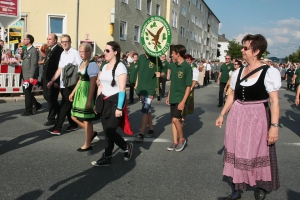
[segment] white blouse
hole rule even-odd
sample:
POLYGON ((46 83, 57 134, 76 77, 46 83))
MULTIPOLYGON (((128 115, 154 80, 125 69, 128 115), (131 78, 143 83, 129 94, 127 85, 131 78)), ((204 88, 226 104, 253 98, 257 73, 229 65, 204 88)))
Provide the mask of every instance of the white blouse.
MULTIPOLYGON (((267 70, 266 75, 264 80, 264 84, 268 93, 279 90, 281 86, 281 77, 280 73, 276 68, 272 67, 271 67, 267 70)), ((248 82, 244 81, 240 83, 243 86, 250 86, 254 85, 257 81, 262 71, 261 69, 258 76, 254 78, 248 78, 247 81, 248 82)), ((240 68, 236 70, 235 70, 233 74, 231 79, 230 86, 234 91, 238 75, 241 68, 240 68)), ((245 66, 244 70, 246 68, 245 66)), ((239 78, 242 79, 242 77, 239 78)))
MULTIPOLYGON (((89 63, 87 74, 88 74, 90 78, 93 77, 97 76, 99 72, 99 68, 96 62, 93 62, 89 63)), ((86 70, 86 66, 81 72, 79 67, 78 70, 78 72, 82 73, 80 74, 85 74, 86 70)))

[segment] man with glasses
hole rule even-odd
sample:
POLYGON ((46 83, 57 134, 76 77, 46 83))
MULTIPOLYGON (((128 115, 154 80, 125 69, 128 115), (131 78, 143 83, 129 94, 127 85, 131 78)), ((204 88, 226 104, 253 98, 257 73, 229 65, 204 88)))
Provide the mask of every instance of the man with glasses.
POLYGON ((59 89, 59 79, 55 80, 49 89, 47 86, 48 83, 54 75, 58 68, 58 64, 60 59, 61 53, 63 52, 63 48, 58 45, 57 42, 58 39, 56 34, 52 33, 48 35, 47 39, 47 43, 49 48, 46 54, 46 57, 44 61, 43 71, 42 75, 43 93, 44 98, 48 103, 49 107, 49 111, 47 119, 47 122, 43 125, 48 126, 55 125, 56 121, 55 122, 55 118, 59 113, 60 108, 59 105, 58 101, 59 89))
POLYGON ((71 39, 69 35, 64 34, 61 38, 61 43, 64 50, 61 54, 58 66, 58 68, 55 73, 55 74, 47 85, 48 88, 51 88, 54 82, 60 77, 59 81, 61 90, 61 94, 62 98, 60 106, 60 111, 58 117, 57 123, 54 127, 47 130, 49 132, 54 135, 60 135, 62 126, 65 120, 66 115, 67 117, 69 122, 69 126, 63 131, 68 132, 74 131, 78 129, 78 124, 72 120, 71 115, 72 102, 69 100, 69 96, 72 92, 75 86, 71 87, 65 88, 63 84, 63 69, 67 64, 71 63, 71 64, 79 66, 82 60, 81 59, 79 55, 79 52, 71 47, 71 39))
POLYGON ((224 102, 224 89, 226 85, 229 78, 229 72, 234 70, 234 69, 233 63, 231 63, 231 57, 230 55, 226 55, 225 58, 225 63, 222 64, 220 68, 220 70, 218 76, 217 82, 219 85, 219 102, 217 106, 220 107, 222 107, 224 102))

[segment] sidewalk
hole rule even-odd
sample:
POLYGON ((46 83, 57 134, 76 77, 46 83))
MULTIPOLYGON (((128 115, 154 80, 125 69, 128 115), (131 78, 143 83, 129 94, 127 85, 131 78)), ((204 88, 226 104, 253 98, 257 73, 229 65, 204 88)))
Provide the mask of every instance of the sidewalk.
MULTIPOLYGON (((20 102, 24 102, 25 100, 25 96, 23 95, 17 95, 19 96, 15 95, 17 96, 7 97, 0 97, 0 103, 5 103, 20 102)), ((43 95, 39 94, 37 94, 36 96, 35 94, 35 98, 39 101, 40 100, 44 100, 44 99, 43 95)), ((59 98, 60 100, 60 95, 59 98)))

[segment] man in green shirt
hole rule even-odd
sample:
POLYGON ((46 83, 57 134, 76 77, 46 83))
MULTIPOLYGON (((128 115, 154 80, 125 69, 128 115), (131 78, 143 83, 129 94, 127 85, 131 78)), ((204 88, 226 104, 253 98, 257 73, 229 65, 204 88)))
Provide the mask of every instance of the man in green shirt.
POLYGON ((234 67, 232 63, 231 62, 231 57, 230 55, 226 55, 225 58, 225 63, 222 64, 220 68, 220 71, 218 75, 217 83, 219 84, 219 104, 216 106, 221 107, 222 107, 224 102, 224 89, 229 79, 229 72, 234 70, 234 67))
POLYGON ((160 95, 162 98, 165 97, 165 88, 167 79, 166 78, 167 71, 169 68, 169 64, 167 60, 166 62, 166 56, 165 54, 160 57, 162 64, 162 72, 159 82, 160 80, 160 86, 161 84, 160 91, 160 95))
POLYGON ((139 142, 143 142, 144 137, 152 137, 154 133, 152 120, 151 107, 151 103, 155 95, 157 86, 157 78, 159 78, 161 73, 162 64, 159 58, 152 57, 146 53, 139 56, 138 61, 138 67, 137 78, 135 86, 137 94, 139 94, 142 102, 142 110, 141 108, 142 117, 141 132, 135 136, 135 141, 139 142), (147 124, 149 125, 149 130, 147 134, 144 134, 147 124), (156 60, 158 63, 158 69, 157 71, 156 60))
POLYGON ((138 55, 139 54, 135 53, 133 55, 133 62, 131 62, 129 70, 129 79, 130 87, 129 102, 130 104, 134 103, 134 97, 133 99, 134 93, 134 88, 136 81, 137 77, 138 65, 138 55))
POLYGON ((185 106, 186 102, 191 90, 192 80, 192 69, 190 65, 185 61, 184 57, 186 52, 186 48, 182 45, 172 45, 171 48, 172 58, 176 60, 177 64, 171 67, 171 74, 170 78, 171 82, 170 89, 166 101, 166 105, 170 105, 170 109, 172 121, 172 128, 173 138, 174 142, 166 149, 170 150, 182 151, 186 143, 186 139, 184 138, 182 126, 180 120, 182 117, 182 112, 185 106))

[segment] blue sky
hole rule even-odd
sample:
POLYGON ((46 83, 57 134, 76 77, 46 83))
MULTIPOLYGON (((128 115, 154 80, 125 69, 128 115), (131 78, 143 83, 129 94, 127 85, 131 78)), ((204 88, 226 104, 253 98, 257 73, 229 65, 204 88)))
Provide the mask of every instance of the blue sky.
POLYGON ((289 55, 297 50, 300 45, 300 0, 205 0, 205 2, 221 22, 219 30, 219 34, 225 34, 225 37, 230 40, 235 39, 240 42, 243 36, 249 33, 254 34, 262 34, 267 38, 268 44, 268 50, 271 54, 267 56, 269 57, 273 56, 281 58, 289 55))

